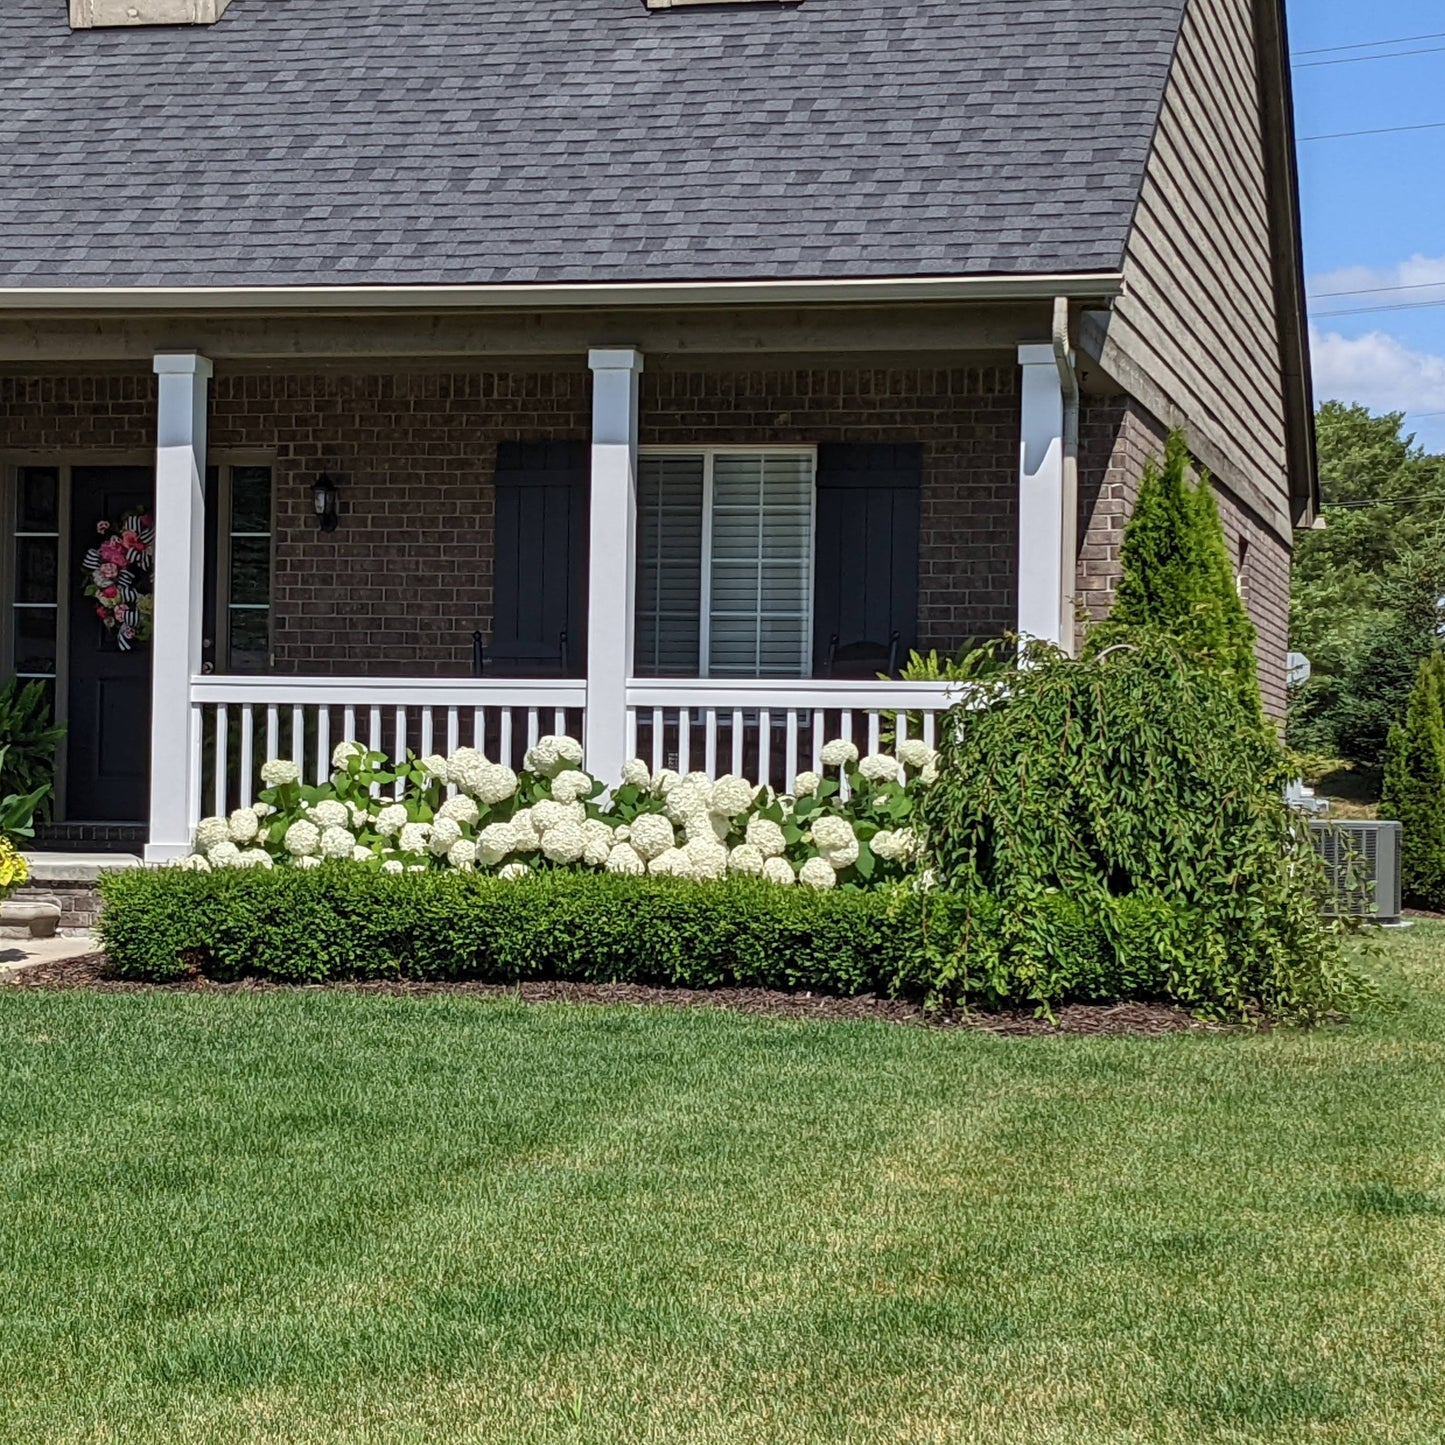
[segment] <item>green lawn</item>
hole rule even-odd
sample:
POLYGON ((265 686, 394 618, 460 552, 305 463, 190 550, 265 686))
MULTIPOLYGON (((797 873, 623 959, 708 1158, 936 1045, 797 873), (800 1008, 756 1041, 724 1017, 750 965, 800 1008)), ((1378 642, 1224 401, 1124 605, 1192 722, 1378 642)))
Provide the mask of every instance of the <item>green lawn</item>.
POLYGON ((759 1442, 1423 1442, 1445 1437, 1445 928, 1391 935, 1378 969, 1406 1005, 1325 1032, 1028 1041, 868 1024, 796 1024, 729 1015, 307 993, 184 995, 0 994, 0 1439, 7 1441, 759 1442))

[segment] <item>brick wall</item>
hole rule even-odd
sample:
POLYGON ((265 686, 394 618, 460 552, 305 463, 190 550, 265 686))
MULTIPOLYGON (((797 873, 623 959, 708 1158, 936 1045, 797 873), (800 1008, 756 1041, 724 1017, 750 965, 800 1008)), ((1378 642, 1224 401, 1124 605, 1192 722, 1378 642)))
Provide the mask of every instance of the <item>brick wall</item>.
MULTIPOLYGON (((497 442, 543 437, 585 439, 590 426, 590 379, 586 372, 498 372, 456 371, 219 375, 214 384, 209 436, 213 451, 252 451, 274 457, 276 473, 275 653, 279 672, 463 673, 470 667, 472 630, 491 630, 493 563, 493 475, 497 442), (341 479, 341 529, 329 535, 316 529, 310 485, 324 471, 341 479)), ((1015 613, 1017 386, 1013 368, 675 370, 656 366, 642 378, 642 440, 656 444, 922 441, 925 450, 920 569, 920 639, 924 647, 953 648, 970 636, 995 635, 1012 625, 1015 613)), ((137 372, 119 377, 0 378, 0 448, 61 450, 78 461, 87 450, 146 452, 154 437, 154 378, 137 372)))
MULTIPOLYGON (((1149 457, 1162 455, 1167 428, 1130 397, 1086 397, 1080 421, 1079 595, 1089 620, 1102 620, 1112 605, 1119 575, 1119 551, 1124 529, 1137 497, 1138 483, 1149 457)), ((1222 485, 1215 486, 1230 555, 1240 575, 1243 595, 1259 633, 1260 679, 1266 710, 1282 720, 1286 705, 1285 663, 1289 611, 1290 549, 1246 506, 1222 485)))

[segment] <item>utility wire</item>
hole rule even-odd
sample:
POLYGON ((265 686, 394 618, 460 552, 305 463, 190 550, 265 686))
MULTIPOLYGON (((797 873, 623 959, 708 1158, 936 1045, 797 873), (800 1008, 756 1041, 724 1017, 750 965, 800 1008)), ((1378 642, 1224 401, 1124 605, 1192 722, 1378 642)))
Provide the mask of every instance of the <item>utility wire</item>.
POLYGON ((1432 33, 1350 44, 1315 48, 1296 51, 1295 55, 1310 55, 1334 53, 1351 50, 1356 50, 1411 43, 1438 38, 1445 38, 1445 32, 1432 33))
POLYGON ((1312 293, 1310 299, 1320 299, 1330 297, 1340 297, 1426 289, 1445 289, 1445 278, 1438 282, 1409 284, 1312 293))
POLYGON ((1335 309, 1312 313, 1314 319, 1376 313, 1432 308, 1445 306, 1445 298, 1436 300, 1408 302, 1353 308, 1335 309))
POLYGON ((1294 68, 1312 68, 1326 66, 1336 66, 1355 63, 1384 60, 1445 52, 1445 46, 1409 50, 1388 52, 1376 55, 1362 55, 1323 60, 1296 62, 1294 68))
POLYGON ((1427 123, 1396 126, 1296 137, 1299 142, 1308 142, 1426 130, 1445 128, 1445 122, 1427 123))

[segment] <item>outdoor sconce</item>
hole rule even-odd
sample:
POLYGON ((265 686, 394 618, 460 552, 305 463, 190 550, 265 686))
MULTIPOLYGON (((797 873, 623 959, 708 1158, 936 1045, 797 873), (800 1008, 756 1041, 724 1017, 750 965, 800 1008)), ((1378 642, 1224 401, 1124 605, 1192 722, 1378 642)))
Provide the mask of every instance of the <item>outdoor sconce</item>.
POLYGON ((313 483, 313 505, 320 529, 325 532, 335 531, 339 524, 337 501, 339 483, 328 474, 322 474, 313 483))

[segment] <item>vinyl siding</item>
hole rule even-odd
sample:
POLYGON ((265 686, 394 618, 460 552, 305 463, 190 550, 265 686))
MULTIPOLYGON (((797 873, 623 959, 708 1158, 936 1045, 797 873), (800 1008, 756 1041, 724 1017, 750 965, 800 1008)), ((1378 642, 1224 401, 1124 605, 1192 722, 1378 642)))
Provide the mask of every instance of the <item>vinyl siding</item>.
POLYGON ((1285 410, 1252 0, 1190 0, 1125 256, 1125 295, 1116 303, 1101 354, 1102 366, 1162 419, 1186 427, 1196 452, 1226 486, 1287 536, 1289 524, 1285 410))

